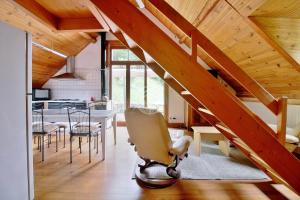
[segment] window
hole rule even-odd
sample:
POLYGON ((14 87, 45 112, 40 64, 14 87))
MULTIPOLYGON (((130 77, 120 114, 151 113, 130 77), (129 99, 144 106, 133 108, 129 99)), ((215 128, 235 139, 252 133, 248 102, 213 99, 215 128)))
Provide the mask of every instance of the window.
POLYGON ((112 61, 139 61, 139 58, 135 56, 132 52, 127 49, 112 49, 112 61))
POLYGON ((109 48, 107 52, 109 53, 108 58, 108 64, 111 68, 110 72, 111 82, 110 97, 113 101, 114 107, 118 113, 117 116, 117 121, 121 122, 125 121, 124 114, 125 109, 129 107, 146 107, 156 109, 164 114, 165 101, 164 92, 164 81, 158 76, 136 56, 129 50, 124 48, 124 46, 120 46, 114 45, 113 47, 109 48))

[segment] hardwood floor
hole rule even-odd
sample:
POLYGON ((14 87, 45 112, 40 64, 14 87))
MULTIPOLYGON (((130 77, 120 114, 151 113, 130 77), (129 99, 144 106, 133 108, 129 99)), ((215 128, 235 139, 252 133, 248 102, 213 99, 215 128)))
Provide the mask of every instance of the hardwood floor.
POLYGON ((92 200, 105 199, 109 200, 118 199, 124 200, 129 199, 211 199, 219 200, 236 199, 241 199, 245 200, 250 199, 281 199, 291 199, 295 200, 300 198, 284 186, 268 183, 255 183, 227 181, 185 180, 180 180, 173 186, 163 189, 147 189, 139 187, 131 178, 136 160, 136 154, 133 149, 127 142, 127 137, 126 127, 118 127, 117 132, 117 145, 113 146, 113 134, 111 129, 107 135, 106 145, 106 159, 103 163, 101 160, 101 150, 97 156, 95 151, 93 151, 92 158, 92 162, 88 164, 88 145, 83 138, 83 152, 79 155, 78 141, 73 142, 73 163, 69 165, 69 141, 64 150, 63 145, 63 141, 59 142, 59 151, 55 153, 55 142, 52 143, 49 149, 45 146, 45 162, 41 163, 41 153, 34 147, 35 200, 47 199, 56 200, 92 200))

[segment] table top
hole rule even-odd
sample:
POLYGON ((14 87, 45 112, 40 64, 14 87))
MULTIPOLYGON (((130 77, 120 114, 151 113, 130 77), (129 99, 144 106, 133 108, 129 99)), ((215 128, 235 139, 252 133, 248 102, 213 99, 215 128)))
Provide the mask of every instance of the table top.
POLYGON ((192 126, 191 128, 193 129, 194 133, 206 133, 217 134, 221 132, 219 131, 215 128, 216 127, 211 126, 192 126))

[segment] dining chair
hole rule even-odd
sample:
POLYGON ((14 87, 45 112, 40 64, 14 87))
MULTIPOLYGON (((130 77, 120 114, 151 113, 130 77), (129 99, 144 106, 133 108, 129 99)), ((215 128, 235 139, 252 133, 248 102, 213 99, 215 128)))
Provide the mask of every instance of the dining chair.
POLYGON ((50 134, 55 132, 56 136, 56 153, 58 150, 58 128, 55 124, 47 122, 44 121, 44 113, 43 109, 39 109, 41 110, 33 110, 32 113, 32 132, 33 136, 37 136, 38 138, 38 147, 42 154, 42 161, 44 161, 44 150, 45 136, 48 136, 48 148, 50 143, 49 137, 52 135, 50 134))
POLYGON ((99 123, 95 123, 91 122, 91 109, 89 108, 86 110, 79 110, 68 108, 67 110, 69 122, 70 134, 70 163, 72 163, 72 145, 73 137, 78 137, 79 139, 79 144, 80 154, 82 151, 82 137, 88 137, 89 155, 89 164, 91 161, 91 139, 93 136, 95 140, 96 138, 96 152, 98 155, 98 145, 99 133, 101 133, 101 124, 99 123))

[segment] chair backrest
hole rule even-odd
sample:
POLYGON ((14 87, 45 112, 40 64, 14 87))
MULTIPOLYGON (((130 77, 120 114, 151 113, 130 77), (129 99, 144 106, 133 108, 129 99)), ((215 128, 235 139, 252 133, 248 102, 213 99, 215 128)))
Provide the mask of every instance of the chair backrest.
POLYGON ((44 126, 44 118, 43 109, 38 109, 40 110, 33 110, 32 113, 32 132, 35 133, 45 133, 44 126))
POLYGON ((69 123, 70 133, 71 134, 91 134, 91 121, 90 108, 89 108, 86 110, 79 110, 72 108, 68 108, 67 110, 69 123), (76 129, 76 133, 75 131, 76 129))
POLYGON ((125 110, 125 115, 126 123, 130 139, 130 140, 136 147, 137 152, 140 157, 156 161, 164 164, 169 165, 172 161, 173 156, 169 155, 169 151, 172 146, 172 143, 165 120, 161 113, 157 112, 153 112, 153 110, 146 109, 142 108, 130 108, 125 110))

